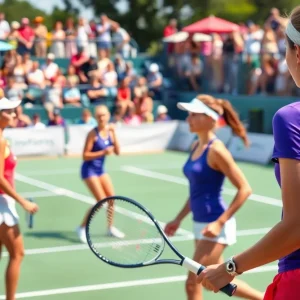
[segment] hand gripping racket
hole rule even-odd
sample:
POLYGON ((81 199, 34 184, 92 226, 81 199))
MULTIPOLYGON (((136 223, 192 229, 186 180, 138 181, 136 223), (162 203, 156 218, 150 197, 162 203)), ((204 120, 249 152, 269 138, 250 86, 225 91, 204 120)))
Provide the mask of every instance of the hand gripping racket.
MULTIPOLYGON (((28 212, 26 214, 26 220, 28 228, 32 229, 33 227, 33 221, 34 215, 28 212)), ((28 198, 28 201, 33 202, 34 202, 32 198, 28 198)))
MULTIPOLYGON (((149 211, 149 210, 134 200, 120 196, 115 196, 106 198, 96 204, 92 209, 88 217, 86 228, 86 234, 89 247, 96 256, 104 262, 117 267, 126 268, 135 268, 160 264, 173 264, 182 266, 195 274, 199 275, 205 268, 205 267, 180 253, 174 246, 165 234, 158 222, 149 211), (163 259, 161 257, 165 249, 166 243, 179 259, 163 259)), ((234 284, 228 284, 221 289, 221 291, 231 297, 235 293, 237 286, 234 284)))

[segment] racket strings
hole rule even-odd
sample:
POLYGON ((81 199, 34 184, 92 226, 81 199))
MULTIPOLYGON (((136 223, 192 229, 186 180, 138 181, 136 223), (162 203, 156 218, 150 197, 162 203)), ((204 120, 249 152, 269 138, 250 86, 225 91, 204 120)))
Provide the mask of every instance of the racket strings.
POLYGON ((101 207, 94 211, 88 226, 88 237, 93 248, 99 256, 117 264, 126 265, 140 264, 151 261, 158 257, 164 248, 164 241, 155 225, 147 214, 138 207, 131 203, 120 199, 116 199, 107 203, 101 207), (125 236, 121 238, 117 236, 120 232, 125 236), (114 228, 109 231, 110 227, 114 228))

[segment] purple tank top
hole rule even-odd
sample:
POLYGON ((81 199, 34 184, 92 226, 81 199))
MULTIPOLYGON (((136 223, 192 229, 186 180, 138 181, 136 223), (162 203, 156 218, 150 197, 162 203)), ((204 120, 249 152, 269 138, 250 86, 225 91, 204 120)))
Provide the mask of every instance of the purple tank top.
MULTIPOLYGON (((113 145, 113 144, 111 139, 109 135, 108 138, 105 139, 99 135, 101 134, 99 133, 97 128, 95 128, 96 136, 96 138, 93 145, 92 152, 95 152, 104 150, 108 147, 113 145)), ((98 169, 103 168, 105 160, 105 156, 102 156, 89 161, 84 162, 86 165, 91 167, 98 168, 98 169)))
POLYGON ((209 142, 207 147, 200 157, 195 160, 192 160, 193 150, 191 153, 186 163, 183 168, 183 171, 189 182, 190 200, 190 206, 194 221, 199 222, 212 222, 218 219, 218 217, 226 210, 226 206, 221 195, 223 183, 225 178, 224 174, 211 168, 206 161, 210 146, 215 139, 214 139, 209 142))
MULTIPOLYGON (((273 128, 274 140, 275 144, 272 158, 275 163, 275 175, 279 186, 281 186, 280 171, 280 167, 278 162, 278 158, 288 158, 293 159, 300 160, 300 102, 296 102, 283 107, 277 111, 273 118, 273 128)), ((300 249, 280 259, 278 264, 280 273, 296 269, 300 269, 300 249)))

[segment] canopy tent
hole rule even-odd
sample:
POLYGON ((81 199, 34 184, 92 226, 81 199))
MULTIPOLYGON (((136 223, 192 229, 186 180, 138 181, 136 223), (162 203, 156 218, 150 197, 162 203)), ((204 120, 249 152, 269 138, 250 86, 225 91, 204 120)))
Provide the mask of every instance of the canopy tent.
POLYGON ((208 34, 213 33, 229 33, 234 31, 239 30, 239 26, 236 24, 220 18, 214 16, 210 16, 208 17, 203 19, 187 26, 182 29, 182 31, 189 33, 204 33, 208 34))
MULTIPOLYGON (((164 42, 168 42, 175 43, 184 42, 189 36, 189 34, 190 33, 181 31, 171 35, 163 39, 164 42)), ((192 39, 196 42, 211 41, 211 36, 205 34, 199 33, 197 33, 193 35, 192 39)))

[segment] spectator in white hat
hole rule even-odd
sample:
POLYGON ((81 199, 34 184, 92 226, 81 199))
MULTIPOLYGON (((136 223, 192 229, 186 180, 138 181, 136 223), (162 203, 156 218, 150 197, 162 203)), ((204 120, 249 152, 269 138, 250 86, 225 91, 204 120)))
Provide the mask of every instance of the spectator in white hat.
POLYGON ((149 89, 154 95, 153 96, 154 99, 160 99, 161 97, 161 91, 163 84, 163 77, 161 73, 159 72, 159 68, 158 64, 154 63, 152 63, 149 68, 149 72, 147 78, 149 89))
POLYGON ((45 79, 48 81, 52 80, 57 74, 59 68, 57 64, 54 62, 55 58, 55 55, 52 53, 48 53, 47 58, 45 64, 41 66, 41 69, 44 73, 45 79))
POLYGON ((20 35, 18 29, 19 31, 20 25, 20 23, 16 21, 12 21, 14 22, 11 22, 11 29, 7 37, 7 39, 8 43, 15 47, 16 50, 18 46, 18 40, 20 35))
POLYGON ((0 13, 0 39, 5 41, 8 36, 10 32, 10 28, 9 24, 5 18, 5 14, 4 13, 0 13))
POLYGON ((170 121, 171 119, 169 115, 168 116, 168 111, 167 107, 163 105, 159 105, 157 108, 157 113, 156 122, 161 122, 161 121, 165 122, 166 121, 170 121))

